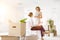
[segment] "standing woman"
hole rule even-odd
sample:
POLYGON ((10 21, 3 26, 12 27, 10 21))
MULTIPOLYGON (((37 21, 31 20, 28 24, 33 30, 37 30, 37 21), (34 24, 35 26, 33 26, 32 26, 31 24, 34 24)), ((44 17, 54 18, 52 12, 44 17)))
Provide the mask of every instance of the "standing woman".
POLYGON ((35 25, 37 25, 41 23, 42 14, 41 10, 39 6, 38 6, 34 9, 36 9, 36 12, 34 16, 35 20, 35 25))

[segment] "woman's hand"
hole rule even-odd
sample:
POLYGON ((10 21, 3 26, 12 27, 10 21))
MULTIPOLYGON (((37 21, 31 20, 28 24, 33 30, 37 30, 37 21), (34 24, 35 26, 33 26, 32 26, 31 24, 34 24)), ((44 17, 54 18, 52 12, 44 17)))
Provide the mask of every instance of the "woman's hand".
POLYGON ((40 16, 35 16, 35 18, 43 18, 40 16))
POLYGON ((38 25, 38 26, 42 25, 43 22, 39 22, 38 25))

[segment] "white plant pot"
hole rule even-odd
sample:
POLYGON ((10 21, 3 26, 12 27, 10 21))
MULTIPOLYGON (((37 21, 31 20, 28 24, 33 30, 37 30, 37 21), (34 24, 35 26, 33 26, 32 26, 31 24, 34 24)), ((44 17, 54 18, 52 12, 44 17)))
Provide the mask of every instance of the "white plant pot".
POLYGON ((21 36, 25 36, 26 32, 26 23, 20 23, 20 34, 21 36))
POLYGON ((50 37, 53 37, 53 33, 50 33, 50 37))

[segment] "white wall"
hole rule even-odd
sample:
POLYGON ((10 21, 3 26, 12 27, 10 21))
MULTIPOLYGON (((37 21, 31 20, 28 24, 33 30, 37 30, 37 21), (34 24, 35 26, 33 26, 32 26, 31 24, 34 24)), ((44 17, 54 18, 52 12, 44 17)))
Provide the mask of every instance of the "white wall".
MULTIPOLYGON (((37 0, 39 1, 35 0, 24 0, 26 1, 23 0, 25 13, 28 14, 28 12, 32 11, 33 12, 36 10, 34 9, 38 4, 41 8, 41 9, 43 16, 43 24, 46 25, 46 21, 49 19, 53 19, 55 22, 56 28, 59 35, 60 33, 59 31, 60 29, 59 25, 60 27, 59 19, 60 21, 59 17, 60 17, 59 15, 60 11, 59 13, 60 7, 60 1, 58 0, 37 0)), ((44 26, 44 29, 46 27, 47 29, 47 26, 44 26)))
POLYGON ((0 19, 2 19, 0 20, 0 30, 1 32, 3 31, 4 32, 4 31, 8 31, 8 26, 7 26, 8 25, 8 22, 9 20, 12 20, 13 22, 18 22, 20 18, 20 19, 26 16, 26 15, 28 12, 33 11, 34 13, 35 9, 34 8, 38 5, 41 7, 41 10, 43 15, 43 23, 44 23, 44 25, 46 25, 46 20, 51 18, 54 19, 57 29, 57 31, 60 33, 59 30, 60 30, 60 27, 59 26, 60 26, 59 20, 60 20, 59 18, 60 16, 59 14, 60 13, 60 1, 59 0, 2 0, 2 1, 0 0, 1 3, 0 3, 0 6, 1 6, 0 8, 0 19), (3 11, 1 10, 1 7, 2 7, 3 11), (2 4, 4 4, 2 5, 2 4), (3 12, 3 11, 5 11, 3 12), (3 7, 2 6, 3 6, 3 7), (25 16, 24 15, 25 15, 25 16), (4 26, 3 26, 4 25, 4 26))

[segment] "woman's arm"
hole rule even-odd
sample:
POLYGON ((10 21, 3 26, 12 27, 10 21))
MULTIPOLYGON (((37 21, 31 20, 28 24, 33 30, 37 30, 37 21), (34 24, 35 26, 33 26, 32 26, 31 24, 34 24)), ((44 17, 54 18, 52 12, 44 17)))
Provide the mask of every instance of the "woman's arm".
POLYGON ((34 14, 36 15, 34 17, 37 18, 42 18, 42 13, 40 12, 41 13, 37 16, 36 16, 38 14, 34 14))
POLYGON ((42 18, 42 13, 40 13, 39 18, 42 18))
POLYGON ((40 15, 39 13, 38 18, 42 18, 42 13, 40 11, 40 15))
POLYGON ((38 16, 34 16, 36 18, 40 18, 38 16))

